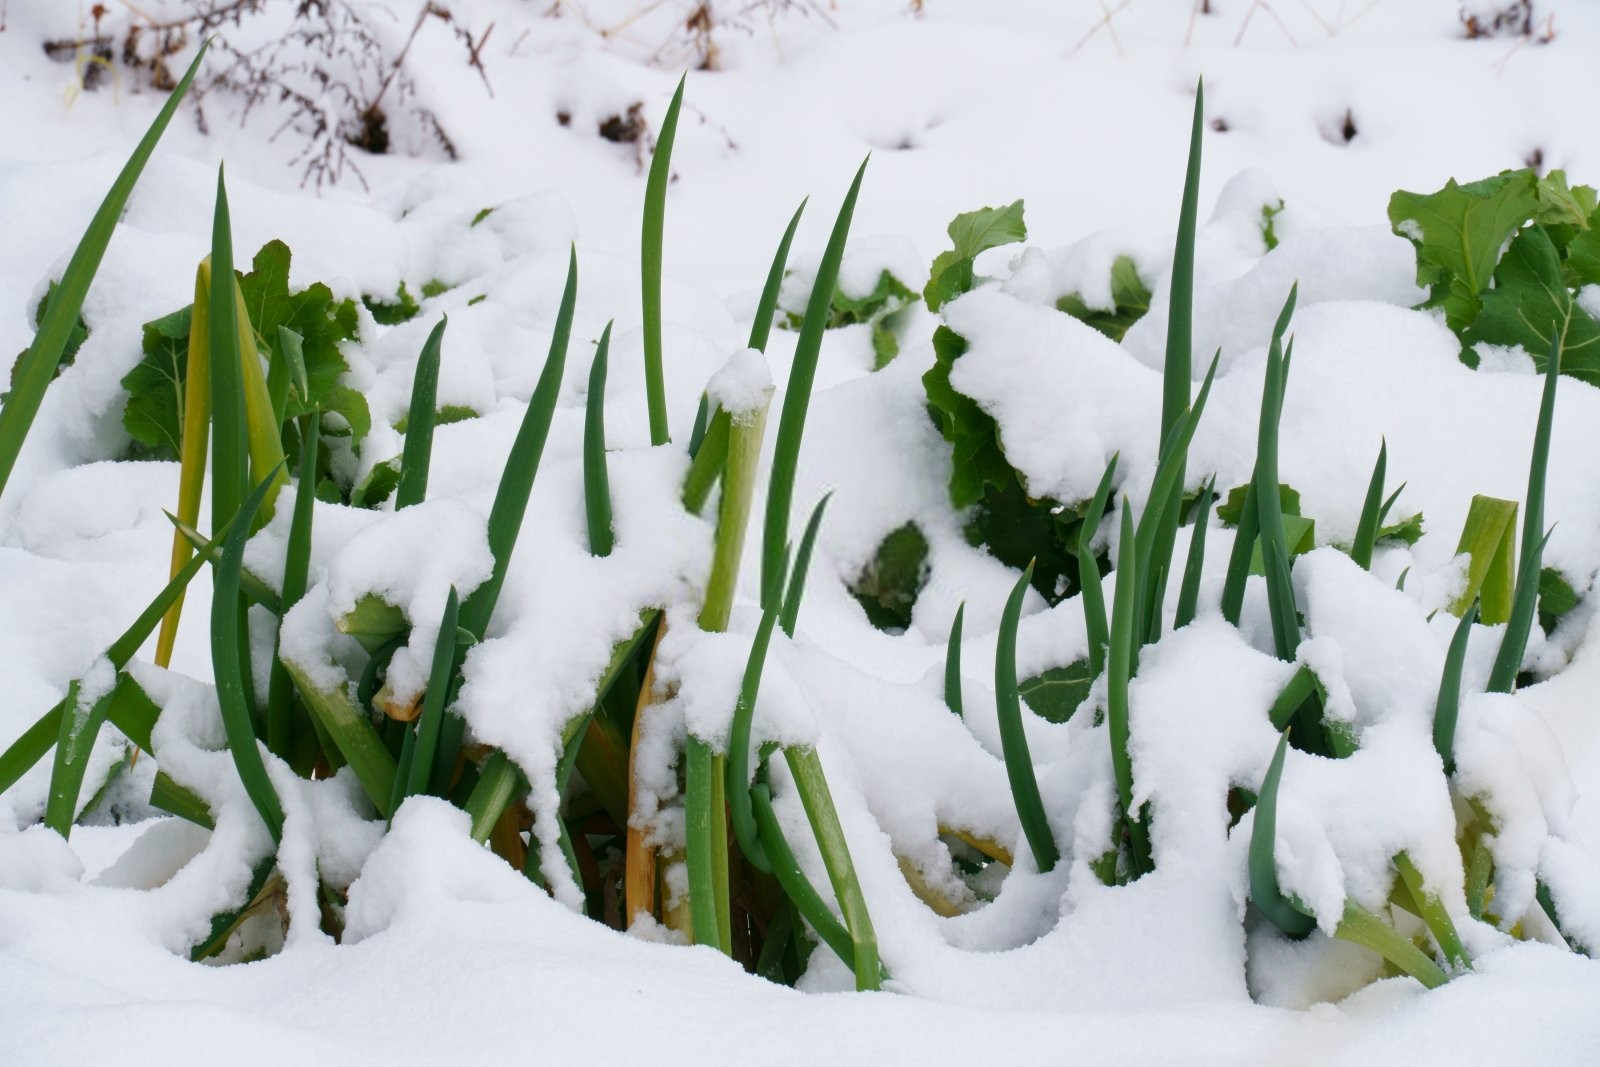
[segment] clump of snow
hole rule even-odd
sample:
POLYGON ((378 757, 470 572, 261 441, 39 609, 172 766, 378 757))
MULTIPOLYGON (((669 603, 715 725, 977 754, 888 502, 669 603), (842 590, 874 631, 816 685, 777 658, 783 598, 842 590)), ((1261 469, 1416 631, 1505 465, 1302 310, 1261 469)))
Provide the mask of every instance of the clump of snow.
POLYGON ((760 350, 748 348, 733 355, 707 383, 706 394, 708 401, 718 409, 727 411, 736 419, 745 420, 766 409, 774 388, 771 375, 764 356, 760 350))

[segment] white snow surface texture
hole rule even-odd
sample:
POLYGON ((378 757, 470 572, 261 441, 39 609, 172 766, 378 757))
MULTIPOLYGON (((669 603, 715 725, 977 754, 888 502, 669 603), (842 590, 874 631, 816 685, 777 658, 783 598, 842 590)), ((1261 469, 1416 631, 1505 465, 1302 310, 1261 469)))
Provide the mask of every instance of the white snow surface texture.
MULTIPOLYGON (((1600 631, 1590 591, 1600 564, 1600 391, 1562 377, 1551 444, 1545 560, 1585 599, 1548 638, 1536 626, 1524 666, 1536 680, 1509 697, 1481 695, 1503 626, 1473 629, 1452 787, 1432 747, 1432 713, 1463 567, 1454 550, 1473 493, 1521 500, 1542 379, 1515 349, 1469 369, 1440 317, 1420 310, 1412 248, 1388 230, 1387 196, 1539 162, 1599 182, 1600 7, 1578 0, 1535 2, 1536 36, 1467 39, 1455 0, 1243 0, 1106 2, 848 0, 726 7, 711 69, 690 71, 667 199, 664 296, 667 402, 675 445, 649 447, 639 305, 640 150, 595 132, 637 100, 652 133, 682 69, 700 61, 684 2, 453 0, 453 21, 482 34, 482 77, 442 22, 423 25, 406 60, 459 158, 397 128, 398 148, 321 189, 306 186, 270 103, 244 117, 226 93, 206 98, 207 133, 182 110, 137 186, 83 309, 90 337, 51 388, 0 505, 0 745, 9 744, 76 679, 108 674, 100 654, 166 579, 177 464, 125 462, 122 377, 140 358, 140 325, 190 301, 194 264, 208 252, 216 163, 226 159, 237 262, 274 237, 293 248, 293 285, 326 279, 338 298, 448 282, 409 323, 383 327, 364 310, 347 382, 368 397, 374 430, 336 460, 356 479, 397 454, 417 353, 440 313, 450 315, 437 399, 479 414, 437 429, 427 503, 399 512, 317 504, 310 593, 284 620, 282 654, 315 679, 342 685, 363 659, 333 623, 367 593, 398 606, 414 626, 388 677, 394 699, 424 688, 447 588, 467 593, 491 572, 483 519, 548 348, 570 247, 580 262, 576 323, 554 422, 494 623, 468 657, 458 705, 474 741, 504 749, 526 773, 552 897, 468 837, 465 814, 432 797, 408 800, 386 833, 350 772, 309 783, 267 757, 284 809, 285 943, 265 960, 209 967, 184 958, 272 846, 224 748, 208 653, 209 582, 193 583, 170 672, 140 656, 131 671, 163 709, 152 748, 112 789, 146 793, 158 762, 212 806, 214 832, 170 818, 76 828, 69 844, 41 826, 49 759, 0 797, 0 1063, 569 1062, 947 1063, 1038 1058, 1145 1064, 1600 1063, 1600 964, 1565 949, 1534 907, 1536 879, 1548 883, 1569 934, 1600 947, 1600 631), (1279 880, 1317 915, 1320 931, 1293 943, 1246 916, 1249 815, 1229 827, 1229 788, 1257 789, 1278 739, 1265 712, 1296 667, 1274 658, 1263 583, 1252 578, 1239 629, 1217 611, 1231 531, 1212 518, 1197 621, 1144 650, 1131 690, 1135 802, 1152 804, 1155 873, 1109 888, 1088 867, 1108 841, 1115 797, 1100 683, 1067 724, 1027 715, 1026 731, 1062 863, 1040 874, 1022 835, 1002 762, 991 669, 1001 608, 1018 573, 967 541, 947 491, 952 453, 928 418, 923 383, 939 318, 916 303, 896 322, 900 355, 879 371, 866 323, 826 333, 799 466, 790 536, 831 490, 795 638, 773 640, 754 733, 819 748, 891 978, 884 993, 854 994, 848 969, 819 947, 796 992, 750 976, 712 951, 616 933, 588 919, 553 836, 560 737, 644 607, 667 609, 648 745, 649 832, 682 841, 681 799, 669 759, 688 731, 721 747, 756 622, 765 474, 797 335, 777 328, 763 357, 745 341, 770 254, 794 205, 809 194, 781 304, 799 310, 850 174, 871 151, 840 283, 846 296, 869 293, 884 269, 917 289, 955 213, 1025 198, 1030 241, 979 258, 980 284, 941 313, 968 342, 951 382, 997 420, 1007 457, 1036 496, 1081 502, 1119 454, 1118 497, 1141 509, 1155 468, 1169 266, 1195 80, 1207 91, 1193 352, 1222 359, 1188 462, 1189 489, 1250 478, 1268 332, 1290 284, 1300 284, 1279 467, 1318 531, 1293 573, 1310 665, 1361 748, 1345 761, 1289 751, 1278 813, 1279 880), (712 557, 712 524, 680 507, 685 440, 707 385, 728 406, 772 408, 729 634, 694 627, 712 557), (1346 899, 1380 910, 1404 850, 1459 926, 1475 967, 1432 993, 1331 934, 1346 899), (905 634, 877 631, 847 588, 889 532, 913 521, 929 542, 929 574, 905 634), (614 319, 605 412, 617 549, 603 560, 588 554, 580 462, 591 345, 614 319), (1527 941, 1468 916, 1454 835, 1461 795, 1478 798, 1494 821, 1495 909, 1526 926, 1527 941), (1399 515, 1424 514, 1422 539, 1381 544, 1369 574, 1345 556, 1381 437, 1399 515), (1154 289, 1151 309, 1118 344, 1054 308, 1064 293, 1107 308, 1109 265, 1122 254, 1154 289), (994 901, 976 905, 938 834, 943 827, 998 840, 1018 857, 994 901), (964 601, 965 721, 943 707, 944 643, 964 601), (317 879, 349 890, 343 944, 318 929, 317 879), (902 867, 969 907, 942 919, 912 893, 902 867), (1282 201, 1268 250, 1261 210, 1282 201)), ((41 42, 93 33, 88 4, 18 0, 0 6, 0 353, 28 346, 35 307, 162 98, 122 67, 76 93, 81 67, 48 59, 41 42)), ((1030 592, 1018 636, 1018 677, 1073 662, 1087 652, 1079 598, 1050 607, 1030 592)), ((293 487, 246 549, 247 568, 280 583, 293 487)), ((828 882, 787 774, 774 763, 777 810, 814 884, 828 882)), ((89 763, 87 801, 129 745, 107 726, 89 763)), ((104 15, 106 34, 187 8, 154 0, 104 15)), ((395 48, 413 22, 401 5, 376 21, 395 48)))

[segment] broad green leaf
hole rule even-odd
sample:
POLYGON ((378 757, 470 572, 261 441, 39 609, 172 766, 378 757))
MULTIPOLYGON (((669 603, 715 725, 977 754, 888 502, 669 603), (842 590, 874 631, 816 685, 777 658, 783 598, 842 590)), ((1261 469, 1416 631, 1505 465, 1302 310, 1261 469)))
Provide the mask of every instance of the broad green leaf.
MULTIPOLYGON (((52 380, 60 375, 61 371, 74 363, 76 354, 90 332, 80 312, 68 333, 62 355, 52 375, 52 380)), ((34 318, 36 328, 43 326, 49 304, 57 297, 58 283, 51 280, 44 296, 38 304, 34 318)), ((18 353, 11 370, 11 383, 14 384, 29 348, 18 353)), ((0 395, 0 403, 9 398, 9 391, 0 395)))
POLYGON ((945 303, 970 289, 974 283, 973 264, 975 256, 988 249, 1025 240, 1027 235, 1023 214, 1023 201, 1019 199, 1004 207, 983 208, 959 215, 949 224, 947 230, 954 248, 940 253, 932 263, 924 298, 929 309, 936 312, 945 303))
MULTIPOLYGON (((316 409, 339 418, 324 427, 328 436, 348 436, 357 447, 370 429, 370 413, 364 395, 340 382, 349 368, 338 346, 358 336, 357 308, 352 300, 334 301, 330 289, 320 282, 293 292, 288 286, 291 251, 282 241, 270 241, 253 258, 251 271, 237 277, 259 350, 282 381, 268 377, 275 391, 274 406, 283 399, 282 419, 291 420, 316 409), (300 360, 281 348, 292 335, 300 340, 300 360), (284 388, 300 374, 298 363, 303 363, 307 390, 284 388)), ((191 309, 186 308, 144 325, 142 361, 122 380, 128 396, 123 422, 135 442, 133 453, 140 458, 177 459, 182 416, 182 400, 191 309)), ((290 434, 286 442, 291 459, 298 457, 298 438, 290 434)))
POLYGON ((1600 285, 1600 210, 1590 217, 1588 228, 1574 238, 1567 247, 1566 271, 1575 285, 1600 285))
MULTIPOLYGON (((1232 488, 1228 493, 1226 498, 1217 508, 1217 515, 1225 526, 1237 527, 1243 512, 1246 495, 1249 488, 1249 483, 1232 488)), ((1285 516, 1297 516, 1301 514, 1300 496, 1297 490, 1284 483, 1279 483, 1280 509, 1285 516)))
POLYGON ((1543 567, 1540 573, 1538 592, 1538 614, 1541 627, 1548 633, 1554 630, 1560 619, 1578 605, 1579 595, 1561 572, 1551 567, 1543 567))
POLYGON ((1093 681, 1087 658, 1069 664, 1050 668, 1021 682, 1018 687, 1020 695, 1034 713, 1047 721, 1060 724, 1070 719, 1088 693, 1093 681))
POLYGON ((1552 332, 1571 316, 1562 353, 1562 372, 1600 386, 1600 324, 1574 302, 1564 280, 1559 254, 1543 227, 1529 227, 1513 241, 1494 271, 1495 287, 1482 295, 1482 311, 1462 335, 1467 344, 1485 343, 1521 346, 1541 371, 1552 342, 1552 332))
POLYGON ((952 504, 958 508, 971 507, 983 498, 986 487, 1007 488, 1016 481, 1016 474, 1005 458, 999 442, 997 422, 972 399, 956 391, 950 383, 950 375, 955 360, 966 352, 967 341, 947 327, 941 326, 935 330, 933 341, 935 364, 923 377, 930 413, 941 434, 955 447, 949 488, 952 504))
POLYGON ((1376 540, 1380 543, 1385 541, 1396 540, 1414 546, 1420 539, 1424 531, 1424 514, 1419 512, 1393 523, 1384 525, 1379 529, 1376 540))
POLYGON ((365 478, 355 486, 350 495, 350 506, 360 508, 376 509, 393 493, 401 478, 401 457, 394 456, 374 466, 365 478))
POLYGON ((292 419, 316 407, 344 415, 357 445, 370 427, 370 418, 364 396, 339 384, 349 368, 338 346, 358 336, 358 321, 355 303, 350 300, 334 301, 331 290, 320 281, 295 292, 288 288, 291 252, 284 242, 276 240, 268 242, 252 259, 251 271, 239 279, 259 348, 270 356, 281 342, 278 326, 286 326, 300 337, 310 396, 309 403, 290 403, 283 414, 292 419))
POLYGON ((929 545, 924 535, 913 521, 892 530, 883 540, 872 558, 850 586, 850 592, 861 604, 872 624, 882 630, 899 633, 910 627, 915 600, 928 579, 929 569, 928 561, 929 545))
POLYGON ((1570 227, 1580 230, 1588 229, 1590 217, 1597 208, 1597 196, 1595 188, 1583 185, 1570 187, 1564 170, 1554 170, 1539 181, 1537 187, 1538 209, 1534 218, 1540 225, 1570 227))
POLYGON ((142 359, 120 381, 128 396, 122 422, 135 443, 130 450, 131 457, 177 459, 180 449, 188 355, 188 340, 192 311, 192 305, 145 324, 142 329, 142 359))
POLYGON ((1001 448, 998 425, 975 401, 952 388, 949 378, 955 361, 966 351, 966 340, 942 325, 934 331, 935 365, 922 375, 930 417, 953 449, 949 489, 950 500, 957 509, 970 509, 964 533, 971 544, 984 546, 999 560, 1019 570, 1033 561, 1033 587, 1052 604, 1077 592, 1080 584, 1077 541, 1087 500, 1066 506, 1051 498, 1031 498, 1019 474, 1010 466, 1001 448))
POLYGON ((897 309, 915 300, 918 295, 888 270, 882 270, 874 287, 869 293, 858 299, 849 297, 836 287, 831 304, 829 320, 829 328, 871 321, 880 315, 897 309))
POLYGON ((1110 310, 1089 308, 1077 292, 1063 295, 1056 303, 1057 309, 1081 321, 1115 341, 1121 341, 1128 329, 1148 311, 1152 294, 1139 277, 1134 261, 1129 256, 1123 255, 1116 258, 1111 269, 1111 294, 1114 307, 1110 310))
POLYGON ((375 321, 381 325, 397 325, 411 320, 420 313, 421 308, 403 280, 399 284, 392 300, 369 294, 362 294, 362 303, 372 315, 375 321))
POLYGON ((1478 316, 1481 294, 1488 288, 1494 267, 1506 243, 1540 207, 1537 179, 1532 170, 1521 170, 1462 185, 1450 179, 1443 189, 1427 195, 1400 190, 1391 196, 1388 212, 1394 231, 1412 242, 1417 251, 1417 282, 1431 293, 1426 305, 1443 307, 1450 328, 1458 332, 1478 316))

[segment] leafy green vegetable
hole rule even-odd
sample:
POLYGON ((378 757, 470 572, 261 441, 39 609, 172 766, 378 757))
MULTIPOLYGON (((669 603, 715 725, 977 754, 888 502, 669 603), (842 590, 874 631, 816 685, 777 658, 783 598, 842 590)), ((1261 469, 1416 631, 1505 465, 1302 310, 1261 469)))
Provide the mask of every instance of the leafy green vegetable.
POLYGON ((932 339, 936 364, 922 376, 930 415, 941 434, 955 447, 949 488, 952 505, 964 509, 980 502, 991 487, 1003 491, 1019 483, 1017 475, 1006 459, 1000 444, 998 424, 974 400, 956 391, 949 381, 955 360, 967 351, 967 340, 942 324, 935 331, 932 339))
MULTIPOLYGON (((79 349, 90 333, 80 312, 67 336, 64 348, 51 379, 58 377, 63 369, 72 365, 79 349)), ((45 319, 48 306, 57 295, 58 283, 53 280, 49 283, 46 293, 37 306, 34 318, 36 328, 41 327, 45 319)), ((11 370, 11 381, 14 385, 28 348, 18 353, 11 370)), ((0 394, 0 402, 7 400, 10 395, 9 391, 0 394)))
MULTIPOLYGON (((282 326, 300 337, 309 395, 287 394, 280 417, 287 421, 317 409, 342 417, 342 425, 323 427, 329 435, 347 435, 357 447, 370 428, 370 414, 364 395, 340 382, 349 368, 338 346, 357 337, 358 327, 356 304, 351 300, 335 301, 329 288, 322 282, 291 292, 288 286, 291 251, 282 241, 274 240, 263 246, 253 259, 251 272, 237 276, 260 352, 272 363, 281 359, 282 326)), ((121 381, 129 396, 122 421, 135 443, 132 453, 139 458, 176 459, 181 436, 183 399, 191 309, 185 308, 144 325, 141 361, 121 381)), ((298 435, 286 434, 286 451, 292 459, 299 455, 298 435)))
POLYGON ((361 298, 363 304, 372 315, 375 321, 382 325, 396 325, 411 320, 420 313, 421 308, 403 280, 398 285, 394 300, 389 300, 370 294, 363 294, 361 298))
POLYGON ((1396 522, 1384 525, 1378 530, 1377 542, 1393 540, 1402 542, 1409 545, 1415 545, 1420 539, 1424 531, 1424 515, 1418 512, 1396 522))
POLYGON ((1121 341, 1128 329, 1148 311, 1152 293, 1140 278, 1133 260, 1129 256, 1121 255, 1114 260, 1110 274, 1113 310, 1089 309, 1078 292, 1069 293, 1058 299, 1056 305, 1057 309, 1083 322, 1114 341, 1121 341))
POLYGON ((1531 170, 1520 170, 1462 185, 1452 180, 1432 195, 1398 191, 1391 196, 1388 213, 1395 232, 1411 241, 1417 251, 1417 282, 1431 293, 1424 306, 1443 307, 1449 327, 1458 332, 1479 315, 1482 293, 1487 289, 1502 248, 1539 207, 1538 179, 1531 170))
POLYGON ((954 248, 940 253, 933 262, 923 297, 929 309, 936 312, 944 304, 971 289, 975 282, 973 267, 976 256, 987 249, 1026 240, 1023 200, 1018 200, 1002 207, 983 208, 959 215, 946 227, 954 248))
MULTIPOLYGON (((434 416, 434 428, 479 417, 480 413, 471 407, 460 405, 447 404, 438 408, 434 416)), ((408 413, 392 426, 396 431, 404 435, 408 432, 410 418, 408 413)))
MULTIPOLYGON (((1251 485, 1247 483, 1230 489, 1224 501, 1217 506, 1217 515, 1224 525, 1230 527, 1237 527, 1243 514, 1247 492, 1251 485)), ((1285 516, 1301 516, 1301 498, 1297 490, 1284 483, 1279 483, 1280 509, 1285 516)))
POLYGON ((850 586, 850 592, 864 608, 871 623, 877 628, 891 632, 902 632, 910 626, 915 602, 928 577, 928 541, 914 522, 908 522, 887 534, 872 558, 850 586))
POLYGON ((1467 344, 1520 345, 1532 358, 1541 372, 1552 341, 1553 324, 1567 323, 1562 355, 1562 369, 1566 374, 1600 386, 1600 324, 1576 303, 1565 282, 1558 250, 1545 229, 1536 226, 1526 229, 1514 239, 1494 270, 1494 287, 1482 295, 1482 311, 1461 336, 1467 344))
POLYGON ((899 354, 899 340, 895 330, 901 319, 901 311, 915 302, 917 294, 887 270, 882 270, 872 292, 859 299, 852 299, 836 288, 832 298, 828 328, 864 323, 870 325, 872 346, 875 356, 874 369, 882 369, 899 354))
POLYGON ((376 509, 393 493, 401 480, 402 470, 402 457, 395 456, 375 465, 369 473, 351 490, 349 504, 354 507, 376 509))
POLYGON ((998 560, 1019 569, 1034 561, 1033 586, 1051 605, 1078 592, 1080 572, 1076 549, 1087 501, 1065 506, 1051 498, 1031 498, 1019 474, 1008 463, 1000 445, 998 424, 975 401, 954 389, 948 380, 955 360, 966 351, 966 340, 947 327, 939 326, 932 337, 936 364, 922 376, 931 420, 954 449, 949 491, 953 506, 972 509, 964 533, 971 544, 985 546, 998 560))
POLYGON ((1284 200, 1280 198, 1274 203, 1263 203, 1260 210, 1261 219, 1260 228, 1264 244, 1268 251, 1275 249, 1280 242, 1275 228, 1277 216, 1281 214, 1285 207, 1284 200))
POLYGON ((1070 664, 1050 668, 1021 682, 1018 687, 1020 695, 1032 711, 1047 721, 1058 724, 1068 721, 1087 695, 1094 679, 1087 659, 1080 659, 1070 664))
POLYGON ((145 324, 142 329, 142 359, 120 382, 129 395, 122 423, 134 441, 129 455, 133 458, 177 458, 180 450, 192 309, 192 305, 145 324))
MULTIPOLYGON (((280 342, 279 325, 286 326, 300 336, 309 387, 309 397, 297 405, 292 400, 282 416, 289 420, 314 409, 343 416, 354 445, 358 446, 370 427, 370 413, 363 395, 339 383, 349 368, 338 346, 358 336, 357 310, 352 300, 335 301, 328 286, 319 282, 292 293, 288 286, 291 251, 281 240, 269 241, 253 258, 251 271, 238 278, 252 323, 258 335, 258 346, 264 354, 275 353, 280 342)), ((336 431, 325 424, 324 431, 331 434, 336 431)))
POLYGON ((1547 633, 1552 632, 1563 616, 1577 606, 1580 597, 1561 572, 1551 567, 1544 567, 1540 573, 1538 589, 1538 617, 1541 628, 1547 633))

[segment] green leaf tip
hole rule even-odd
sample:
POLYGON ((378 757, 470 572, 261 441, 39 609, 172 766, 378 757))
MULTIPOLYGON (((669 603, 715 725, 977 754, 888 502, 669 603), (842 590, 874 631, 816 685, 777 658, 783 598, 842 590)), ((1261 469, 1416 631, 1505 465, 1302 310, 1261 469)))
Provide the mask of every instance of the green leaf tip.
POLYGON ((1288 730, 1283 730, 1258 795, 1248 854, 1248 870, 1251 900, 1259 911, 1284 933, 1293 938, 1305 937, 1315 927, 1315 920, 1300 909, 1281 892, 1277 876, 1275 850, 1277 801, 1289 737, 1288 730))

